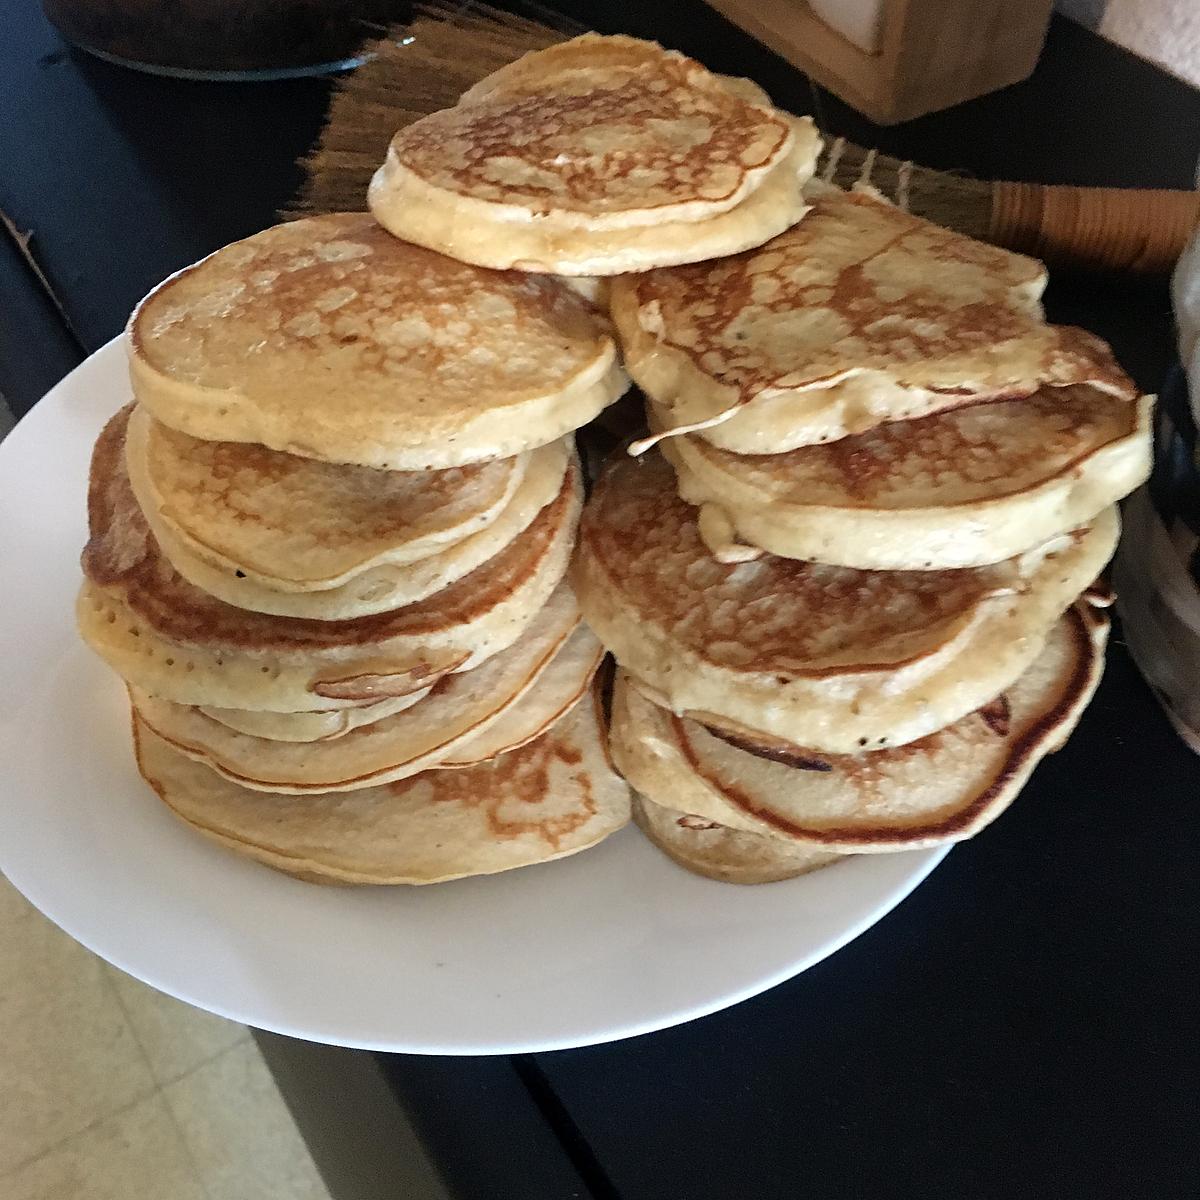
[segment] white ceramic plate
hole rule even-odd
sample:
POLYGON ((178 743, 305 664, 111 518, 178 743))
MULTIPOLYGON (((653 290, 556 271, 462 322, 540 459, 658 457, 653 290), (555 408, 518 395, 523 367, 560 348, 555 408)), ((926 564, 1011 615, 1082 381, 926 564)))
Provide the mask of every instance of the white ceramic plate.
POLYGON ((793 881, 755 887, 723 885, 690 875, 672 864, 631 828, 577 857, 505 874, 424 888, 344 889, 307 885, 229 854, 189 831, 163 807, 134 771, 123 686, 76 638, 72 613, 85 527, 86 481, 90 448, 103 423, 130 396, 120 341, 104 347, 52 391, 0 446, 0 559, 4 574, 2 640, 6 701, 0 708, 0 869, 43 913, 94 952, 161 991, 241 1022, 311 1040, 384 1050, 448 1054, 515 1053, 591 1044, 667 1027, 731 1005, 787 979, 841 947, 889 911, 933 869, 945 850, 862 857, 793 881))

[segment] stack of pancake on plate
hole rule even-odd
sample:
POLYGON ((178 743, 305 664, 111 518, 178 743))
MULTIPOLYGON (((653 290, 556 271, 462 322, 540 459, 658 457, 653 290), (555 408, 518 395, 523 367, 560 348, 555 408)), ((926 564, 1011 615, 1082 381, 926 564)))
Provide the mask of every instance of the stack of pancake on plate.
POLYGON ((519 866, 584 850, 627 822, 630 797, 607 760, 592 681, 603 655, 565 579, 583 493, 572 434, 627 386, 607 323, 579 294, 550 278, 480 270, 397 240, 363 213, 300 220, 228 247, 160 285, 130 319, 129 347, 136 404, 117 413, 99 438, 92 462, 84 586, 77 611, 83 635, 130 686, 139 769, 183 820, 232 848, 300 877, 350 883, 419 883, 519 866))
POLYGON ((757 249, 725 260, 628 276, 615 283, 610 304, 629 370, 646 394, 654 455, 613 465, 584 514, 575 582, 586 617, 620 664, 611 742, 617 764, 641 796, 639 821, 668 854, 698 871, 744 881, 785 878, 849 854, 929 846, 969 837, 1005 808, 1041 757, 1065 740, 1099 680, 1108 625, 1095 579, 1113 552, 1119 528, 1115 502, 1146 477, 1150 409, 1096 338, 1045 324, 1038 299, 1046 279, 1040 264, 938 228, 868 194, 848 194, 817 184, 808 189, 814 207, 796 226, 757 249))
POLYGON ((812 180, 820 144, 811 122, 776 110, 761 91, 647 42, 591 35, 527 56, 487 78, 452 107, 400 130, 370 188, 368 213, 312 217, 247 238, 163 283, 133 313, 128 337, 135 404, 114 416, 94 451, 79 622, 85 638, 129 684, 140 771, 183 820, 230 847, 304 879, 370 883, 428 882, 539 862, 587 848, 627 822, 631 798, 608 757, 593 681, 606 645, 618 659, 610 744, 649 836, 686 867, 730 881, 784 878, 853 852, 894 850, 966 837, 992 818, 1072 726, 1098 680, 1107 625, 1093 584, 1118 536, 1114 503, 1146 474, 1148 409, 1096 339, 1043 322, 1041 265, 928 225, 868 193, 849 195, 812 180), (618 345, 649 400, 649 436, 606 468, 586 507, 570 582, 583 485, 572 434, 625 390, 618 345))

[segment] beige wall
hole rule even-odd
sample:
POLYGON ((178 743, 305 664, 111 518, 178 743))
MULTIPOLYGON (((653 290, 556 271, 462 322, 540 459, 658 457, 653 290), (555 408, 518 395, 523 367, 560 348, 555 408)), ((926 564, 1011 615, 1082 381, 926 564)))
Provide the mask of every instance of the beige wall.
POLYGON ((1057 0, 1057 7, 1061 12, 1194 84, 1200 87, 1200 0, 1057 0))

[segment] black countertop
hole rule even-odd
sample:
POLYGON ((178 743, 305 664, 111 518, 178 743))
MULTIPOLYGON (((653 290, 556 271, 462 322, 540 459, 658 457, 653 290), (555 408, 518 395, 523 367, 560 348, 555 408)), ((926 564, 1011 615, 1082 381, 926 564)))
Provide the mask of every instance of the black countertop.
MULTIPOLYGON (((454 1195, 475 1198, 841 1197, 1192 1197, 1200 1193, 1200 1054, 1192 962, 1200 946, 1198 763, 1173 736, 1116 635, 1103 686, 1069 747, 1043 764, 1019 802, 990 829, 956 849, 917 892, 860 939, 796 979, 735 1008, 672 1030, 602 1047, 507 1059, 380 1058, 394 1092, 454 1195)), ((0 388, 19 415, 84 355, 118 332, 132 304, 161 277, 222 244, 270 224, 301 178, 293 162, 317 137, 330 86, 325 79, 247 85, 186 83, 138 75, 68 50, 31 3, 9 13, 0 53, 6 87, 0 134, 0 209, 27 232, 66 310, 67 322, 47 303, 11 244, 0 237, 0 388)), ((1200 143, 1200 94, 1060 18, 1053 22, 1045 56, 1029 82, 905 125, 877 130, 699 3, 561 3, 557 7, 593 27, 651 36, 695 54, 716 69, 753 76, 786 106, 819 113, 827 131, 917 161, 993 177, 1110 185, 1191 186, 1200 143)), ((1109 339, 1142 387, 1156 388, 1172 356, 1166 286, 1099 277, 1055 278, 1046 298, 1051 319, 1087 325, 1109 339)))

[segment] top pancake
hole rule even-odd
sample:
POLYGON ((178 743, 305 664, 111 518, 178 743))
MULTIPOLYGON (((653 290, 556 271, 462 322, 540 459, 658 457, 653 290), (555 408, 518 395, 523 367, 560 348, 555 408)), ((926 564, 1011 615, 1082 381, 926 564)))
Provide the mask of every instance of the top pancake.
POLYGON ((1081 330, 1045 325, 1039 299, 1047 278, 1042 264, 939 227, 872 196, 822 187, 815 192, 814 207, 801 223, 755 251, 717 262, 652 272, 615 281, 610 302, 631 374, 660 407, 669 430, 696 429, 715 445, 744 454, 774 453, 863 432, 886 421, 917 417, 979 399, 1018 398, 1047 385, 1089 384, 1109 393, 1132 397, 1135 391, 1102 342, 1081 330))
POLYGON ((1105 510, 1091 526, 994 566, 948 571, 861 571, 770 556, 734 565, 715 561, 700 538, 696 511, 677 496, 671 470, 659 457, 616 462, 603 474, 585 508, 573 578, 585 619, 622 665, 677 711, 712 713, 753 730, 827 751, 852 753, 868 745, 903 745, 954 721, 1001 692, 1034 660, 1059 614, 1092 582, 1115 548, 1118 524, 1115 509, 1105 510))
POLYGON ((529 55, 500 70, 464 95, 458 106, 426 117, 397 132, 369 194, 372 211, 396 235, 474 263, 568 274, 611 274, 665 263, 688 262, 757 245, 801 217, 806 207, 798 188, 811 175, 819 143, 810 121, 790 118, 684 56, 632 38, 588 35, 529 55))
POLYGON ((366 214, 330 214, 278 226, 227 247, 165 281, 138 305, 128 324, 131 374, 135 395, 162 423, 201 439, 255 443, 305 457, 386 469, 443 468, 515 455, 554 440, 588 421, 623 391, 626 384, 606 322, 582 297, 555 280, 525 274, 486 272, 392 238, 366 214))

